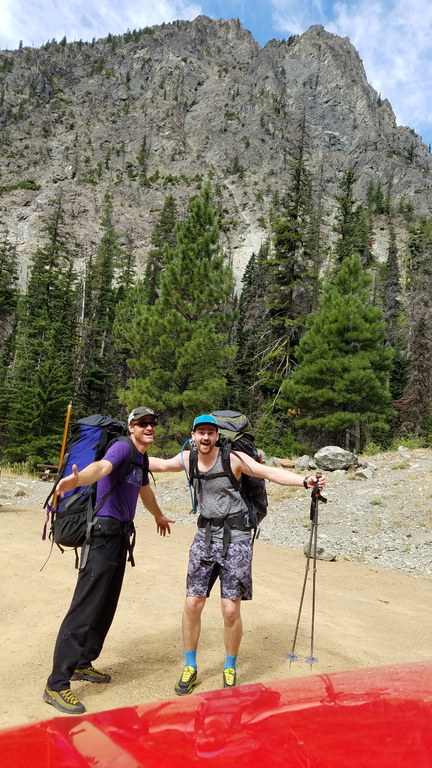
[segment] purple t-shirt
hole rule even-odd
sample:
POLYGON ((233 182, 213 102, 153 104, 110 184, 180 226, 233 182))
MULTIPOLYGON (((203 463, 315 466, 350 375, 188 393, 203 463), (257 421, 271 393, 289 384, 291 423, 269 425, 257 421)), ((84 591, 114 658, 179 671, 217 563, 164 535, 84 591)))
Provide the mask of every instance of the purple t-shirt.
MULTIPOLYGON (((134 449, 133 454, 133 464, 129 473, 125 478, 109 496, 95 516, 110 516, 122 521, 130 521, 134 519, 140 488, 149 483, 148 472, 144 470, 144 464, 143 455, 134 449)), ((115 442, 107 451, 103 458, 109 461, 113 466, 112 472, 97 483, 96 506, 104 496, 118 481, 126 470, 131 458, 130 446, 124 441, 120 440, 115 442)))

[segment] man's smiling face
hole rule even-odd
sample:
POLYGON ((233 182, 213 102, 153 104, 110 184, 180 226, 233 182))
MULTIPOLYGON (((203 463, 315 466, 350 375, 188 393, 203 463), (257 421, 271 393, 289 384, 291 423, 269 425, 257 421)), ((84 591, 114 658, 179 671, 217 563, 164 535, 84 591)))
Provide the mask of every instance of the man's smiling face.
POLYGON ((193 439, 199 452, 203 454, 209 454, 214 447, 218 438, 218 431, 214 425, 208 424, 199 424, 192 433, 193 439))

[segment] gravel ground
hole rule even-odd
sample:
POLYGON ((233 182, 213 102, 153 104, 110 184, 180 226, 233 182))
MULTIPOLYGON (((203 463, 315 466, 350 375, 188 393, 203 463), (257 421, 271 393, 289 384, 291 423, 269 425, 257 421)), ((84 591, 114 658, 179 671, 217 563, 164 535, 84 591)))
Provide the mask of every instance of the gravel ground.
MULTIPOLYGON (((413 575, 432 577, 432 451, 424 449, 410 451, 402 448, 397 452, 385 453, 369 457, 361 456, 361 462, 374 468, 372 479, 356 479, 353 471, 326 472, 327 484, 325 494, 328 500, 326 505, 319 504, 318 547, 323 549, 322 559, 346 559, 370 564, 413 575)), ((308 546, 310 529, 309 512, 309 494, 302 489, 287 488, 268 483, 269 512, 261 527, 260 540, 275 545, 296 549, 308 546)), ((195 526, 195 518, 190 513, 190 496, 184 475, 156 475, 156 496, 165 513, 182 524, 195 526)), ((49 484, 40 480, 4 477, 0 477, 0 506, 42 505, 49 491, 49 484)))

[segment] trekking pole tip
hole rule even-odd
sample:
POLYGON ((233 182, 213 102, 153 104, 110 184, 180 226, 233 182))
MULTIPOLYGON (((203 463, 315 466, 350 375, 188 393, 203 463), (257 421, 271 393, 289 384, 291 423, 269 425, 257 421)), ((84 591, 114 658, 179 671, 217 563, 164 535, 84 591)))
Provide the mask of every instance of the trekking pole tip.
POLYGON ((313 656, 309 656, 305 658, 305 663, 307 663, 311 666, 309 667, 312 668, 312 665, 319 662, 319 658, 313 656))
POLYGON ((290 661, 290 663, 294 661, 298 661, 299 659, 299 657, 293 653, 287 653, 283 656, 290 661))

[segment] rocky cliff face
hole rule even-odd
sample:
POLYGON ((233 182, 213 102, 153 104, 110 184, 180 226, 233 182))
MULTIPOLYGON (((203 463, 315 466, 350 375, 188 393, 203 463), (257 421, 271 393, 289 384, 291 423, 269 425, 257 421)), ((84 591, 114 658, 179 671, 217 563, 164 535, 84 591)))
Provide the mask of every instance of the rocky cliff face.
POLYGON ((167 193, 174 194, 182 212, 200 180, 210 178, 223 202, 229 221, 225 244, 239 277, 252 253, 266 236, 265 221, 274 192, 283 191, 289 180, 289 162, 298 141, 299 121, 306 120, 308 166, 315 176, 330 230, 334 196, 342 169, 353 166, 359 178, 355 194, 364 201, 369 182, 391 185, 394 202, 411 200, 417 213, 432 214, 431 185, 432 155, 410 128, 397 127, 391 105, 368 84, 361 60, 347 38, 342 39, 317 26, 285 42, 272 40, 262 49, 237 20, 223 21, 200 17, 192 22, 178 22, 91 43, 60 44, 0 53, 1 131, 0 214, 18 245, 24 283, 29 256, 41 241, 40 220, 60 194, 82 254, 93 248, 99 237, 99 223, 106 193, 112 194, 117 229, 131 238, 140 268, 145 262, 152 227, 167 193))

